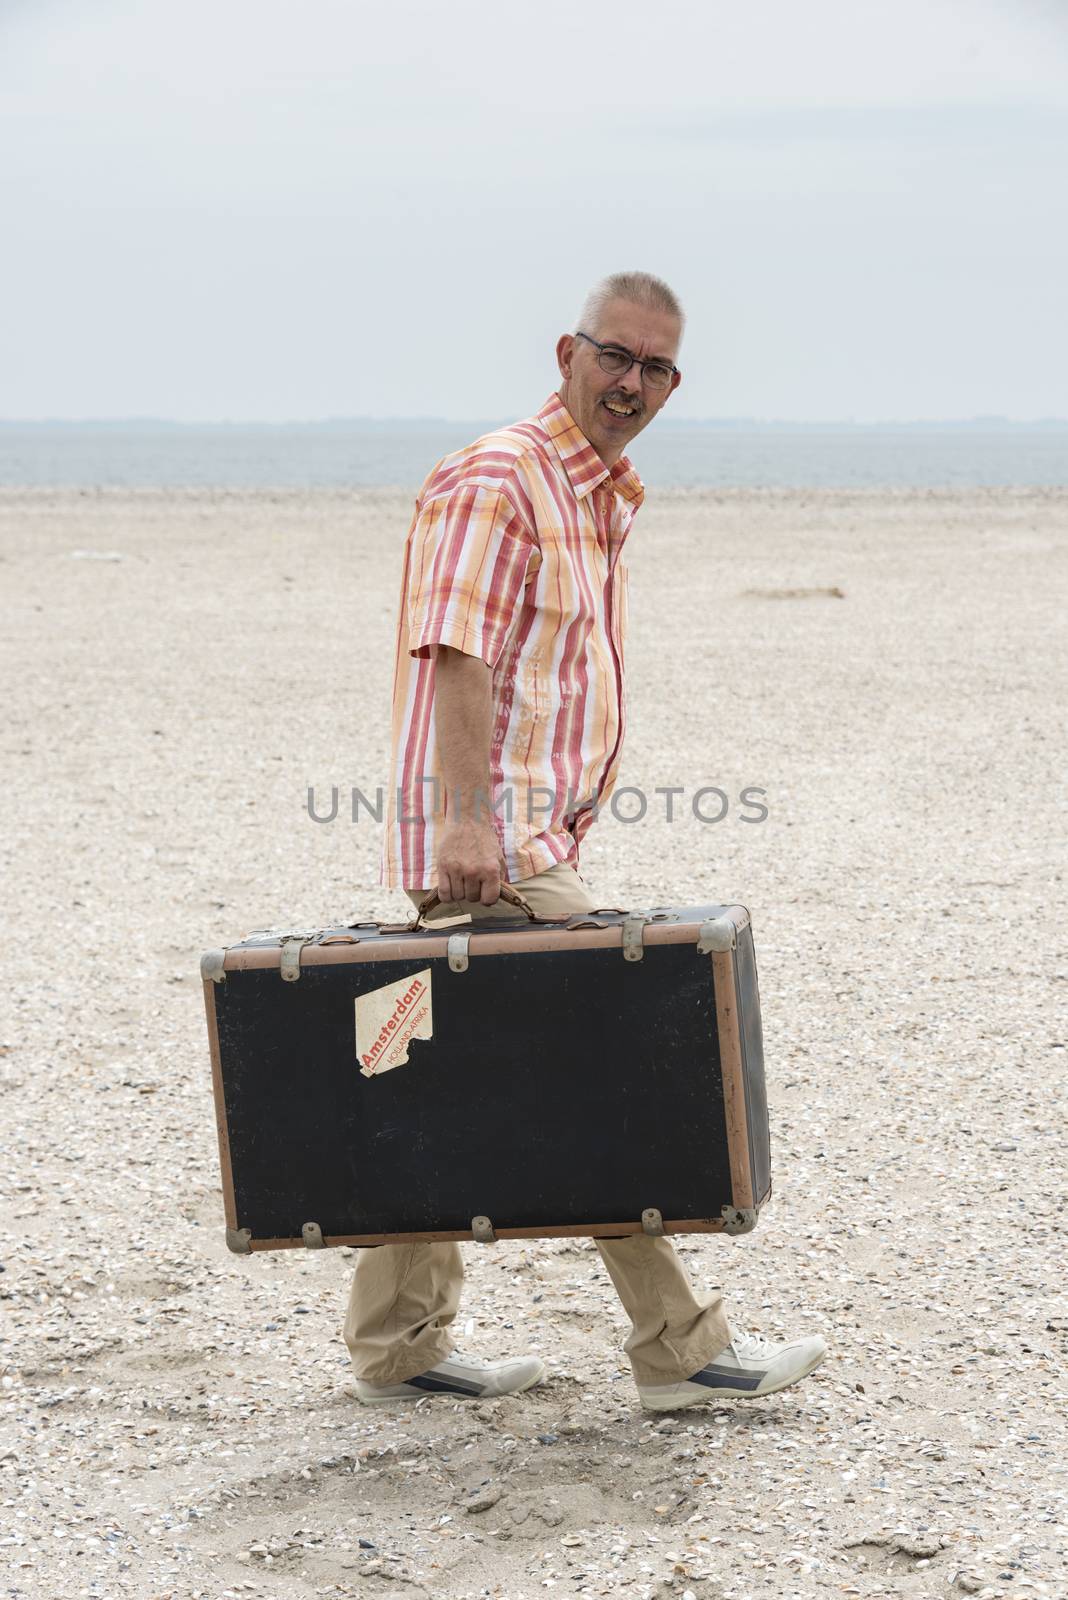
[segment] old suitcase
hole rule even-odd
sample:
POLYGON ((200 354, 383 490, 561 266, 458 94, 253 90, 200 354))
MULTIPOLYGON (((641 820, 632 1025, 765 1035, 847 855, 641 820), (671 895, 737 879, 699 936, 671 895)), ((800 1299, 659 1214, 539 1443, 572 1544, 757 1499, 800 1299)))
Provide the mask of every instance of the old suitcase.
POLYGON ((300 1246, 369 1245, 405 1240, 750 1230, 770 1190, 769 1138, 754 948, 748 912, 739 905, 596 911, 550 922, 525 914, 440 929, 359 924, 311 932, 258 934, 202 958, 229 1246, 239 1252, 300 1246))

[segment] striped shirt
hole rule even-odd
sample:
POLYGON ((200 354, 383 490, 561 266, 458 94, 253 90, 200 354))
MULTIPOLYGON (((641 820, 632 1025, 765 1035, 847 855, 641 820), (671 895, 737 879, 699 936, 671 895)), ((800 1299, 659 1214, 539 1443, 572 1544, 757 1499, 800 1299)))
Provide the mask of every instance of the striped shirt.
POLYGON ((382 872, 385 885, 420 889, 436 883, 436 847, 446 811, 433 714, 435 668, 430 647, 438 643, 481 658, 492 670, 493 715, 489 769, 495 824, 510 882, 567 861, 577 864, 579 844, 616 782, 625 724, 623 668, 627 583, 622 547, 645 490, 626 456, 607 468, 555 394, 535 416, 490 434, 439 462, 421 489, 405 547, 394 673, 391 771, 382 872))

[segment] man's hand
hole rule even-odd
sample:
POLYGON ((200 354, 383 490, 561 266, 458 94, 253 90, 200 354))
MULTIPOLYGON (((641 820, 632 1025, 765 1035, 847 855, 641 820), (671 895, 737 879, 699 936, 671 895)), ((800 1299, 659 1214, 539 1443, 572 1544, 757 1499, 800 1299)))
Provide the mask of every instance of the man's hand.
POLYGON ((443 828, 438 849, 438 896, 444 903, 467 900, 490 906, 499 899, 502 876, 502 862, 495 828, 490 822, 461 819, 443 828))

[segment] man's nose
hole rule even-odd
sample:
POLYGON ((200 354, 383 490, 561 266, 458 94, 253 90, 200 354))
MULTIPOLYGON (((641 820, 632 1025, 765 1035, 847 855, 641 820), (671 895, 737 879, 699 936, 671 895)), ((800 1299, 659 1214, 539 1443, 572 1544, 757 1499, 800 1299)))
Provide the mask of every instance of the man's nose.
POLYGON ((619 386, 629 393, 634 394, 640 393, 642 387, 643 371, 638 361, 635 359, 626 373, 621 374, 618 380, 619 386))

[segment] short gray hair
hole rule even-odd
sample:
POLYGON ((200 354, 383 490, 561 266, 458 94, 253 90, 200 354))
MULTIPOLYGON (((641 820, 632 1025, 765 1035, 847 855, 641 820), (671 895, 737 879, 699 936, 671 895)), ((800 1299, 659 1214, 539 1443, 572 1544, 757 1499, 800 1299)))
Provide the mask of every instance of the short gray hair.
POLYGON ((685 317, 681 304, 673 291, 663 280, 649 273, 637 271, 611 273, 596 284, 584 300, 574 332, 581 330, 595 333, 607 305, 615 298, 674 316, 684 328, 685 317))

